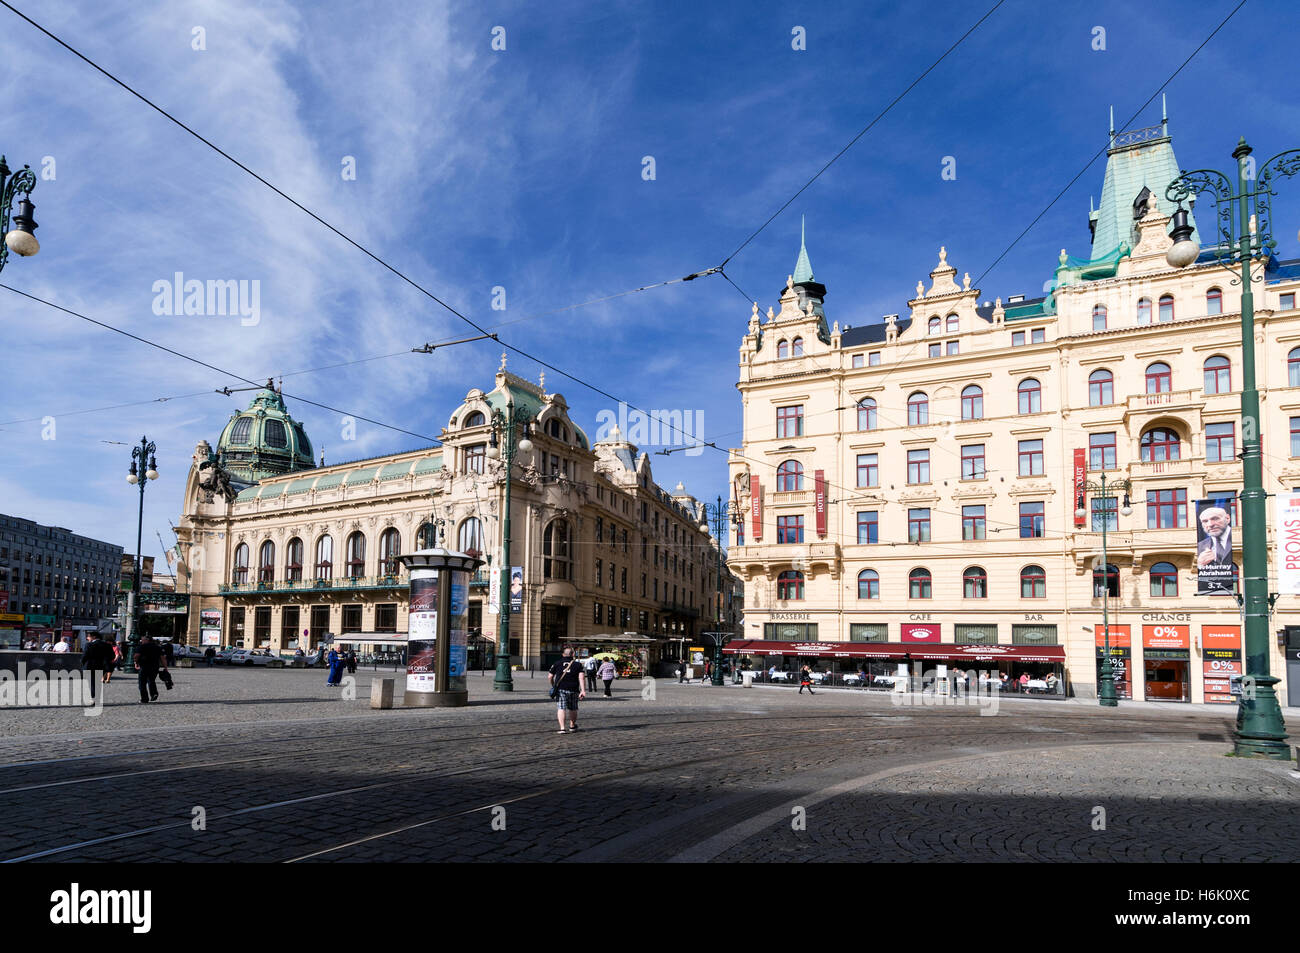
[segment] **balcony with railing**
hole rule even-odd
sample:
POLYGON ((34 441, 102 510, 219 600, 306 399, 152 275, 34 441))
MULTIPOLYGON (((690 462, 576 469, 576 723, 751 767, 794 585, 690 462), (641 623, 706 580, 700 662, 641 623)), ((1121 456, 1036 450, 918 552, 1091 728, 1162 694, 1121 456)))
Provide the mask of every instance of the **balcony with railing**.
POLYGON ((1128 413, 1145 413, 1202 407, 1205 403, 1205 393, 1200 389, 1185 389, 1153 393, 1130 394, 1127 398, 1126 407, 1128 413))
POLYGON ((407 577, 400 575, 385 575, 324 580, 278 580, 271 582, 253 582, 222 584, 218 591, 224 595, 233 595, 267 593, 275 594, 286 593, 296 593, 406 589, 409 585, 407 577))

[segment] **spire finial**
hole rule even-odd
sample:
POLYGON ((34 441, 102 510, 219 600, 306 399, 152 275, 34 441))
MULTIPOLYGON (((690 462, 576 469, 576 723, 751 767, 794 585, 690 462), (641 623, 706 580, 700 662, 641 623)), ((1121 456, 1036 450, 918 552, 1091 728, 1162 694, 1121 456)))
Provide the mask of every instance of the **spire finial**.
POLYGON ((501 363, 499 368, 499 372, 505 372, 507 365, 507 354, 504 350, 501 355, 501 363))
POLYGON ((539 387, 544 393, 545 387, 545 374, 544 370, 539 373, 539 387))
POLYGON ((1162 93, 1162 124, 1167 124, 1167 95, 1162 93))
POLYGON ((792 284, 798 284, 815 280, 806 248, 806 230, 805 219, 801 215, 801 246, 794 273, 791 277, 792 284))
POLYGON ((1113 140, 1115 133, 1114 114, 1113 105, 1110 106, 1109 131, 1109 137, 1113 140))

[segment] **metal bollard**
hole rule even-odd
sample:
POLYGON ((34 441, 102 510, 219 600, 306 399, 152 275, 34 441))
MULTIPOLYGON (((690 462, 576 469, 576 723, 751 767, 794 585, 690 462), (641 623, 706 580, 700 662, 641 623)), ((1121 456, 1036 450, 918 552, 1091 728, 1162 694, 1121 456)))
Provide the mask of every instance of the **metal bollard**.
POLYGON ((373 679, 371 683, 371 691, 370 708, 375 709, 393 709, 394 687, 395 678, 383 678, 381 679, 373 679))

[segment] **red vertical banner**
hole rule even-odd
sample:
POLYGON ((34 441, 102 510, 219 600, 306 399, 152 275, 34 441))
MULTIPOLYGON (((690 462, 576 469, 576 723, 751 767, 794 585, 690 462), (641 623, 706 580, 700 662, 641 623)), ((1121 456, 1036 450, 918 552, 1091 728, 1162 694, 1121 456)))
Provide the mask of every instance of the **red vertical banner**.
POLYGON ((762 497, 760 479, 755 475, 752 479, 751 496, 751 508, 754 540, 762 540, 762 497))
POLYGON ((826 503, 826 495, 824 470, 815 470, 814 483, 816 522, 816 530, 818 537, 824 538, 827 534, 826 503))
POLYGON ((1070 509, 1074 516, 1074 527, 1079 528, 1086 526, 1086 516, 1078 516, 1079 500, 1084 499, 1083 490, 1086 479, 1086 450, 1082 448, 1075 448, 1073 460, 1074 486, 1073 498, 1069 501, 1070 509))

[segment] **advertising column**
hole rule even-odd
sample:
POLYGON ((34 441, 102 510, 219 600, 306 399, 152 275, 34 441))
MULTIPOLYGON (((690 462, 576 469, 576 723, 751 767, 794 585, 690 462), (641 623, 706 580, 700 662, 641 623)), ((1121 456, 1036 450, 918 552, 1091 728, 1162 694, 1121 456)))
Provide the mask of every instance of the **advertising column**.
POLYGON ((406 705, 417 707, 430 707, 432 703, 431 694, 436 691, 436 644, 439 596, 438 570, 417 568, 411 570, 409 603, 406 695, 406 705))

